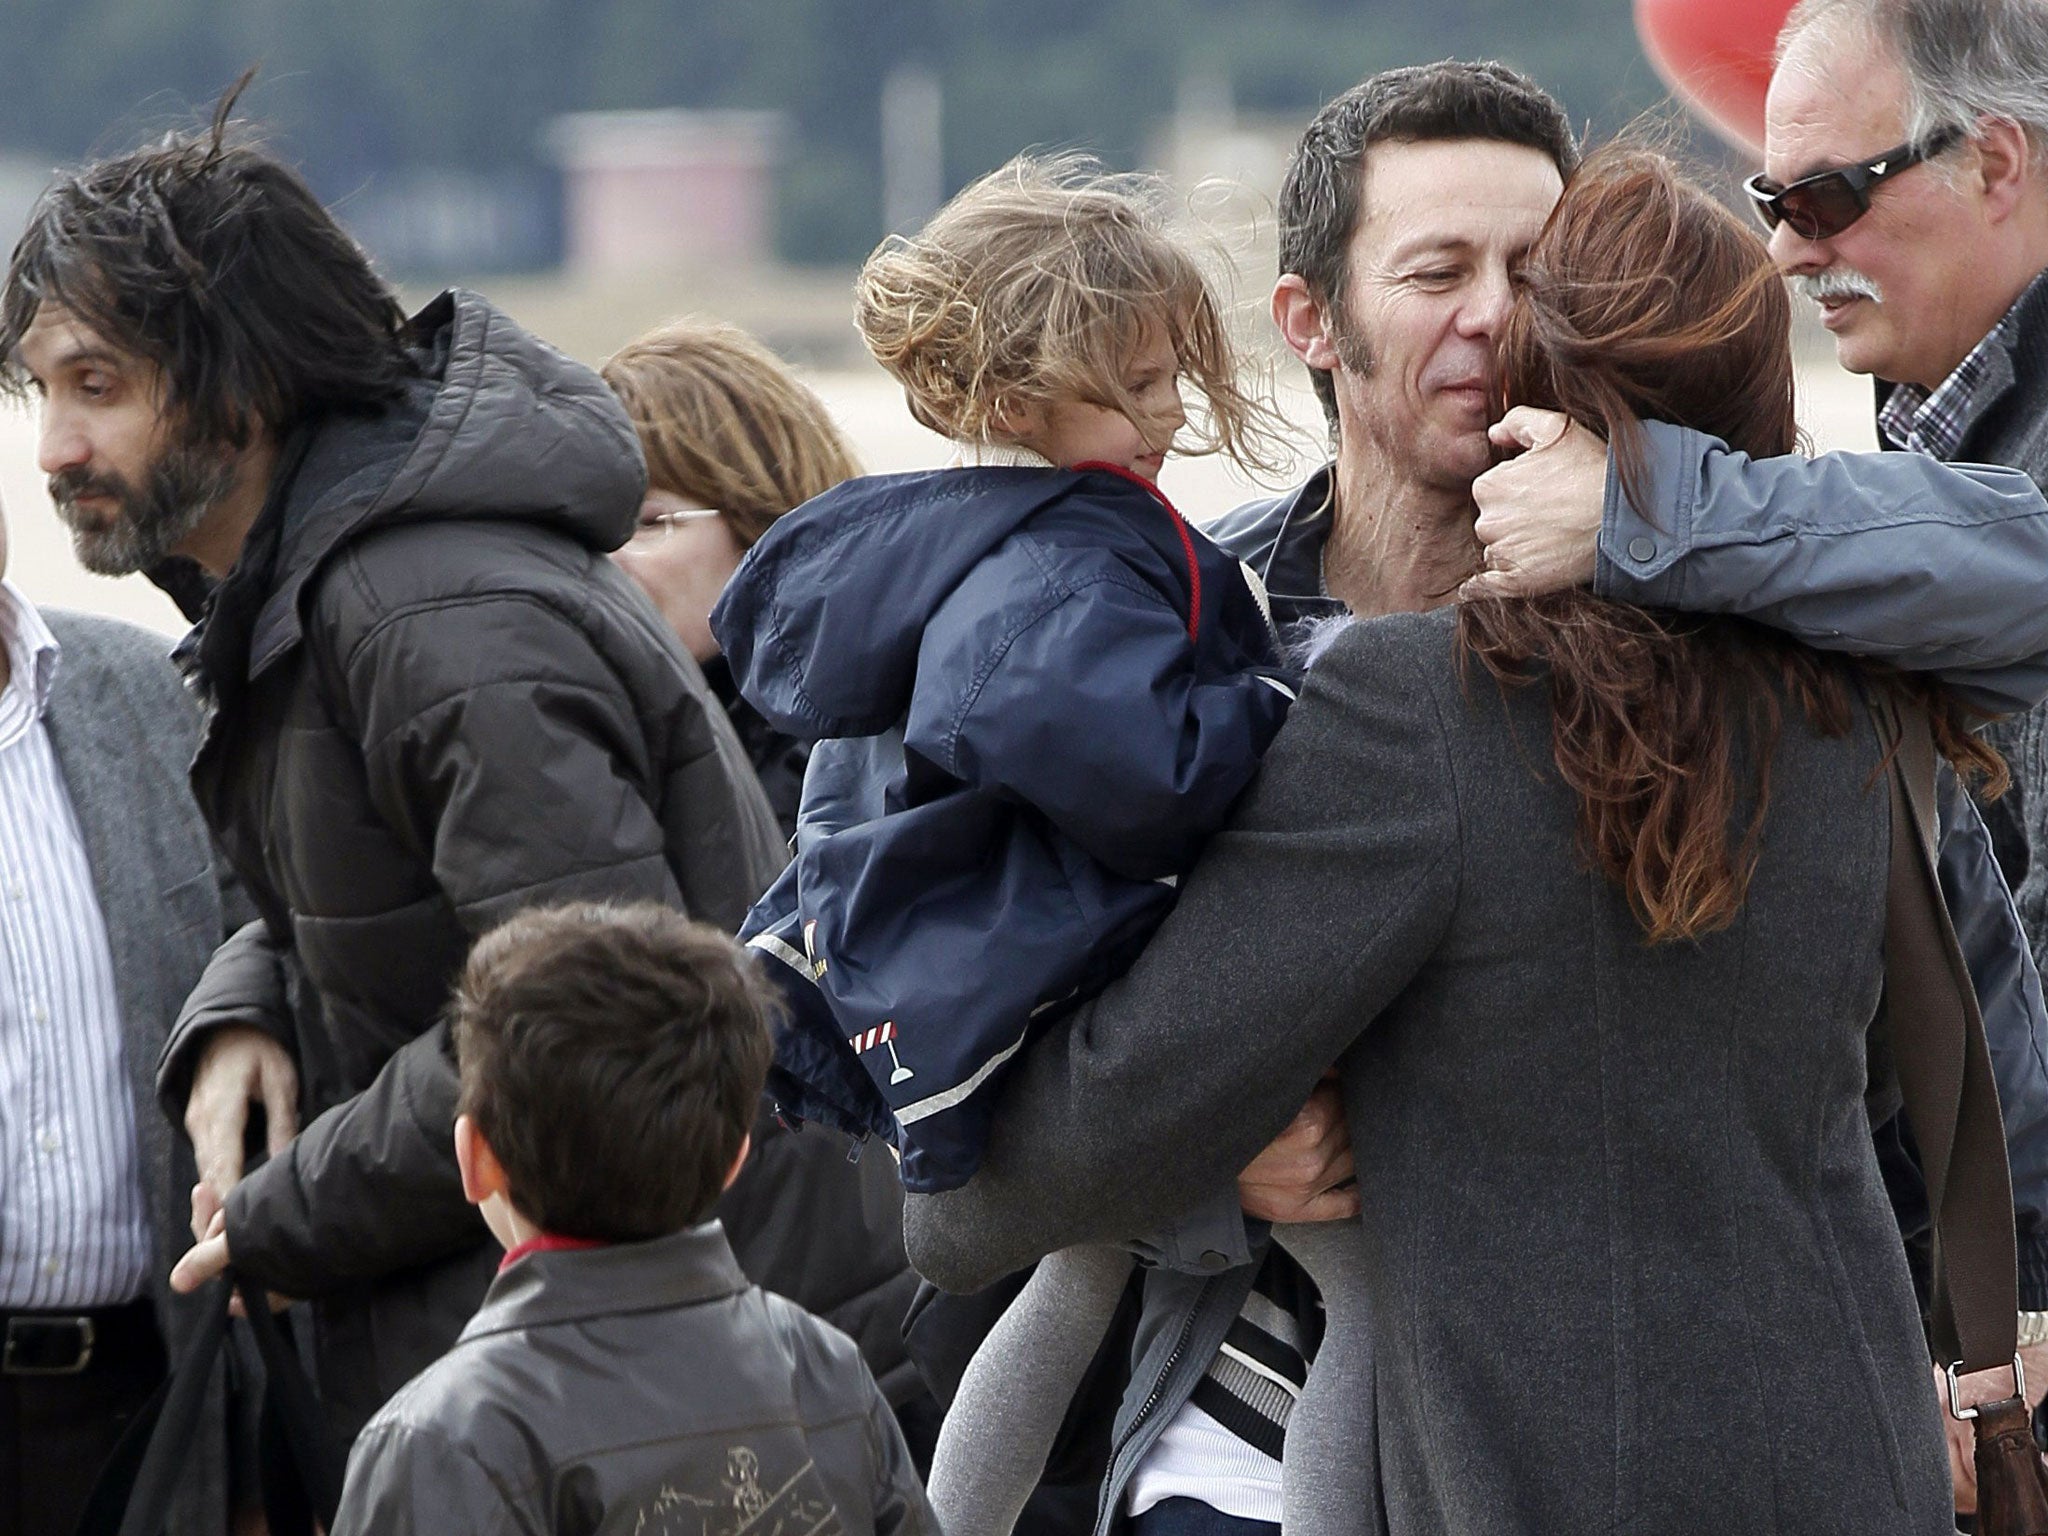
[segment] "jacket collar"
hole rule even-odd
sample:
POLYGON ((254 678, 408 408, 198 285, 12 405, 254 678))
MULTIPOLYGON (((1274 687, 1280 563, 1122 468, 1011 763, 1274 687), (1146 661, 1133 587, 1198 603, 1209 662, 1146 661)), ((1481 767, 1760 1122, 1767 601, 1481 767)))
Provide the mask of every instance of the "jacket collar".
POLYGON ((460 1335, 464 1341, 486 1335, 633 1312, 664 1310, 724 1299, 751 1288, 734 1257, 720 1222, 713 1220, 667 1237, 590 1249, 531 1252, 495 1277, 482 1305, 460 1335))
MULTIPOLYGON (((335 552, 404 501, 395 488, 405 479, 425 429, 450 391, 429 378, 410 381, 403 398, 367 415, 330 417, 298 433, 287 447, 263 518, 272 519, 269 545, 250 570, 257 606, 247 644, 246 673, 252 682, 301 640, 303 629, 302 596, 311 578, 335 552)), ((255 546, 259 530, 251 530, 250 546, 255 546)))
POLYGON ((1215 542, 1252 568, 1266 587, 1274 624, 1286 639, 1303 622, 1343 614, 1344 606, 1323 590, 1323 556, 1333 528, 1333 465, 1326 464, 1294 489, 1279 496, 1247 503, 1205 527, 1204 532, 1215 542))
POLYGON ((400 461, 367 446, 381 437, 401 442, 418 433, 421 399, 431 388, 415 380, 404 403, 371 417, 331 417, 300 425, 283 442, 263 509, 252 525, 232 571, 216 583, 185 562, 168 562, 149 574, 195 622, 172 655, 189 682, 215 703, 232 699, 296 643, 302 634, 299 598, 310 576, 366 519, 400 461), (349 482, 366 477, 374 483, 367 489, 349 482))
MULTIPOLYGON (((1078 465, 1068 469, 964 468, 854 478, 841 483, 773 522, 727 583, 711 616, 711 627, 747 701, 778 732, 804 739, 877 735, 896 725, 909 705, 928 625, 979 565, 1015 537, 1052 537, 1078 517, 1088 522, 1090 543, 1143 569, 1162 564, 1187 582, 1189 546, 1179 520, 1154 486, 1134 475, 1078 465), (830 606, 816 601, 822 583, 843 598, 830 606)), ((1040 554, 1017 557, 1044 579, 1040 554)))
POLYGON ((266 502, 234 568, 216 592, 174 565, 151 572, 191 616, 195 604, 209 604, 204 625, 224 631, 198 654, 215 691, 255 679, 294 649, 303 637, 305 594, 326 562, 363 533, 397 520, 510 520, 548 525, 595 550, 615 549, 631 532, 644 488, 644 463, 630 420, 597 375, 544 345, 476 295, 450 289, 411 319, 409 341, 418 370, 398 398, 355 412, 335 411, 300 425, 286 441, 266 502))
MULTIPOLYGON (((1954 460, 1965 461, 1973 458, 1973 434, 2021 379, 2037 379, 2048 347, 2048 270, 2043 270, 2027 287, 1966 362, 1978 371, 1959 417, 1954 460)), ((1904 447, 1885 431, 1884 409, 1899 385, 1879 379, 1876 385, 1879 446, 1890 449, 1904 447)))

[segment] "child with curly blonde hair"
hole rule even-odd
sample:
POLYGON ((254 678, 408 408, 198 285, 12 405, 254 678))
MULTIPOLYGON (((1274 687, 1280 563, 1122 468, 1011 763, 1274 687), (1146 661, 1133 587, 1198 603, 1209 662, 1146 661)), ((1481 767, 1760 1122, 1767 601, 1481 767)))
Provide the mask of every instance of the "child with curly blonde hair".
MULTIPOLYGON (((964 190, 917 236, 885 242, 860 273, 857 320, 871 352, 902 383, 914 416, 956 443, 953 468, 846 482, 778 521, 747 556, 712 619, 745 697, 781 730, 817 738, 792 863, 741 930, 780 980, 790 1005, 769 1085, 785 1113, 888 1139, 913 1194, 957 1188, 979 1167, 1003 1070, 1045 1026, 1128 967, 1174 899, 1174 887, 1252 777, 1294 694, 1255 578, 1183 520, 1154 483, 1169 451, 1222 452, 1253 468, 1266 464, 1277 418, 1244 386, 1224 315, 1197 263, 1165 227, 1152 183, 1096 173, 1085 161, 1021 158, 964 190)), ((1049 1258, 975 1358, 943 1431, 930 1487, 947 1536, 1003 1536, 1013 1524, 1131 1269, 1121 1250, 1075 1249, 1049 1258)))
POLYGON ((1125 468, 1156 475, 1168 448, 1183 455, 1222 452, 1251 470, 1270 469, 1278 422, 1270 406, 1246 389, 1224 315, 1197 262, 1162 226, 1157 185, 1143 177, 1095 175, 1080 156, 1038 160, 1027 155, 964 190, 916 237, 887 240, 867 261, 857 283, 857 324, 872 355, 903 385, 913 417, 982 462, 1014 460, 1016 453, 1069 465, 1134 447, 1125 468), (1145 443, 1090 438, 1086 424, 1090 411, 1098 431, 1114 416, 1145 443), (1184 381, 1198 393, 1204 417, 1189 432, 1180 393, 1184 381))

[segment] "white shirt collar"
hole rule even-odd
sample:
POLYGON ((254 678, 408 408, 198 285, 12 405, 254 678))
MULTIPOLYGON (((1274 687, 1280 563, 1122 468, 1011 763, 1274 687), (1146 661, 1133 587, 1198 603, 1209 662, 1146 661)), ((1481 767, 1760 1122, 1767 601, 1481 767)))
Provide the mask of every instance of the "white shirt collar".
POLYGON ((1019 444, 958 441, 948 467, 1009 467, 1048 468, 1055 467, 1049 459, 1019 444))

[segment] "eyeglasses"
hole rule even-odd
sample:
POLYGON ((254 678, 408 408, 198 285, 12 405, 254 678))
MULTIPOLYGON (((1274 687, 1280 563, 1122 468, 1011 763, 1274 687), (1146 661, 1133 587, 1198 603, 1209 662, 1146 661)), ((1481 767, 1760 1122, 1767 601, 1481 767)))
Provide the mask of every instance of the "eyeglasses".
POLYGON ((634 530, 634 537, 664 538, 680 524, 724 516, 722 510, 714 508, 682 508, 662 512, 653 517, 643 519, 634 530))
POLYGON ((1812 241, 1831 239, 1855 223, 1869 209, 1872 190, 1883 182, 1947 149, 1965 137, 1962 128, 1943 127, 1918 144, 1910 141, 1863 162, 1807 176, 1783 187, 1759 173, 1743 184, 1766 228, 1774 231, 1781 222, 1790 225, 1799 236, 1812 241))

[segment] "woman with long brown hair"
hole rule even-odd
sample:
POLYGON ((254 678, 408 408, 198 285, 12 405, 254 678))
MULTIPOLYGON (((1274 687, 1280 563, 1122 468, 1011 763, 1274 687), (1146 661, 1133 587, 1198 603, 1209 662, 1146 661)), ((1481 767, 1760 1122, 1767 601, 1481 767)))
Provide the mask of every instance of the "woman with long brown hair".
MULTIPOLYGON (((1890 813, 1867 699, 1908 685, 1733 621, 1646 612, 1578 593, 1355 623, 1329 643, 1248 801, 1186 882, 1180 905, 1128 976, 1041 1045, 1010 1090, 982 1174, 964 1190, 912 1203, 906 1224, 914 1262, 939 1283, 969 1287, 1054 1246, 1155 1230, 1244 1166, 1339 1061, 1357 1165, 1369 1317, 1328 1321, 1369 1336, 1371 1365, 1354 1384, 1356 1454, 1374 1466, 1382 1507, 1355 1512, 1359 1529, 1394 1532, 1950 1533, 1950 1485, 1918 1309, 1865 1120, 1882 965, 1890 813)), ((1556 409, 1611 437, 1629 475, 1640 416, 1706 429, 1755 456, 1795 446, 1787 299, 1758 238, 1660 156, 1619 148, 1596 155, 1574 176, 1521 272, 1499 369, 1506 401, 1556 409)), ((1913 685, 1949 758, 1968 776, 2003 776, 1948 702, 1913 685)))
MULTIPOLYGON (((1537 599, 1473 601, 1457 609, 1458 644, 1508 687, 1547 681, 1552 700, 1555 768, 1579 797, 1578 828, 1585 855, 1624 892, 1650 943, 1687 939, 1730 925, 1740 910, 1768 808, 1772 750, 1788 703, 1825 735, 1846 734, 1854 677, 1927 706, 1941 751, 1991 796, 2005 790, 2008 772, 1995 752, 1969 733, 1965 713, 1933 684, 1804 647, 1776 631, 1741 620, 1646 610, 1572 590, 1537 599), (1747 817, 1741 837, 1730 837, 1737 816, 1747 817)), ((1641 506, 1642 419, 1674 420, 1760 459, 1799 450, 1790 346, 1758 344, 1790 333, 1787 289, 1752 232, 1656 155, 1616 148, 1589 161, 1518 276, 1518 298, 1502 337, 1495 414, 1516 403, 1558 411, 1611 441, 1625 492, 1641 506)))

